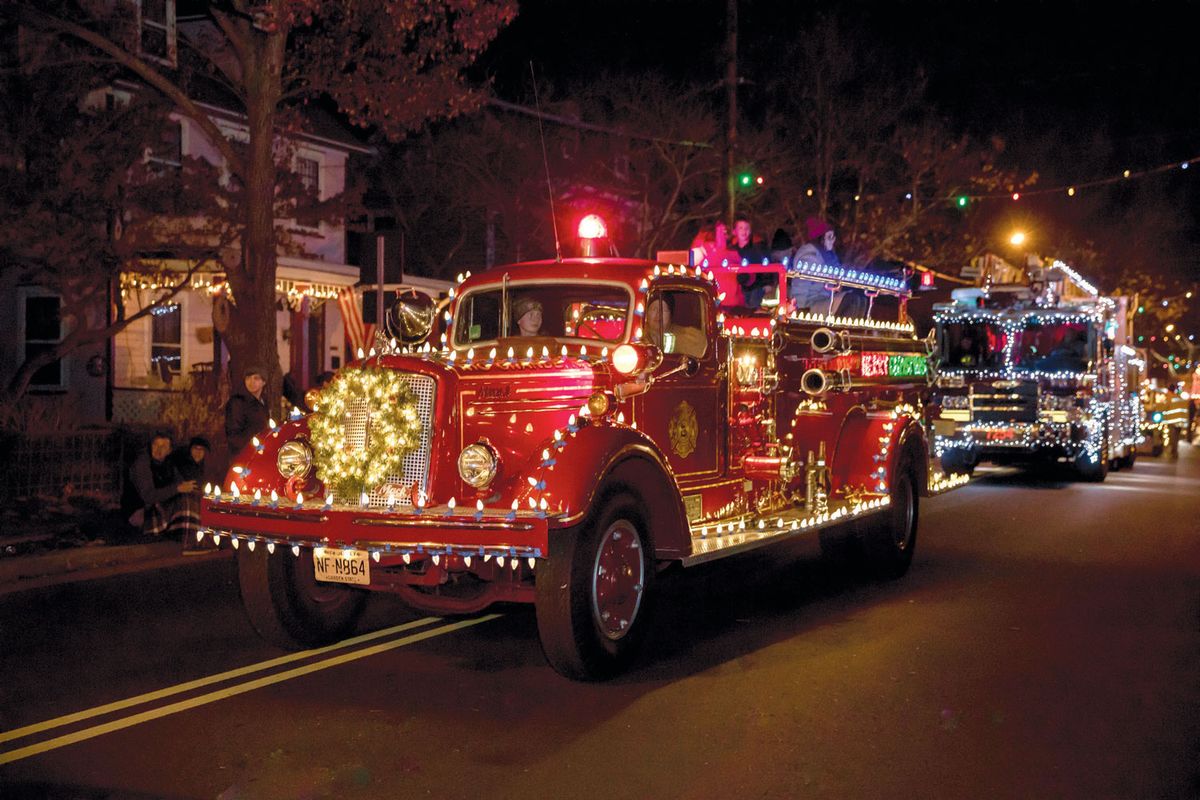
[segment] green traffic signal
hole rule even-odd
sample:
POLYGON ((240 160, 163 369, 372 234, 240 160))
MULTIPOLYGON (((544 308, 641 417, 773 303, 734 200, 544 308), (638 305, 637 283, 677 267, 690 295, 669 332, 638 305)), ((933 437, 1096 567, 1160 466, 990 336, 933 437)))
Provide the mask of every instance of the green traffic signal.
POLYGON ((752 175, 748 173, 744 173, 739 176, 739 181, 742 186, 749 186, 752 181, 752 175))
POLYGON ((965 195, 961 195, 956 198, 956 204, 959 209, 966 208, 969 203, 969 197, 965 195))

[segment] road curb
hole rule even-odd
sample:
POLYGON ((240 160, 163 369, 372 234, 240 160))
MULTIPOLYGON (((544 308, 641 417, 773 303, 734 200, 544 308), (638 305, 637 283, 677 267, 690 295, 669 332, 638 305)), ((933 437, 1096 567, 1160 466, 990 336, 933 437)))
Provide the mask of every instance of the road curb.
POLYGON ((175 556, 181 558, 181 545, 177 540, 130 545, 84 547, 65 549, 40 555, 0 559, 0 592, 12 584, 46 577, 82 572, 145 561, 159 561, 175 556))

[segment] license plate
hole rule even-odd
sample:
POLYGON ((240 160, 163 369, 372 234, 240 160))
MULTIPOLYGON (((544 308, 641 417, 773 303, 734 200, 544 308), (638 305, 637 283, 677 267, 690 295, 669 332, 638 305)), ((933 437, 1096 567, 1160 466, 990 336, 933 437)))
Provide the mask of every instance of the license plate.
POLYGON ((318 547, 313 550, 314 571, 316 579, 321 581, 360 585, 369 585, 370 581, 369 555, 367 551, 336 548, 326 548, 318 547))

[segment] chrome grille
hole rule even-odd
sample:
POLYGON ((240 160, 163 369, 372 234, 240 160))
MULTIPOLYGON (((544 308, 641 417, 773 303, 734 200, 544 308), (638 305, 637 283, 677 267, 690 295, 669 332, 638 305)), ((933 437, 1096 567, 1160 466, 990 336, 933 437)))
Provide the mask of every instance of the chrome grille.
MULTIPOLYGON (((384 484, 400 490, 392 493, 396 505, 411 506, 411 489, 414 484, 423 492, 427 492, 427 486, 433 411, 436 388, 435 378, 416 374, 408 374, 403 376, 407 384, 417 398, 418 417, 422 425, 419 447, 405 455, 401 472, 388 475, 384 484)), ((349 447, 361 449, 366 447, 370 434, 369 402, 365 398, 349 402, 343 430, 349 447)), ((385 508, 389 492, 382 487, 370 493, 368 506, 374 508, 385 508)))
POLYGON ((977 384, 973 387, 971 398, 972 418, 980 422, 1035 422, 1038 417, 1038 385, 1030 380, 1013 385, 977 384))

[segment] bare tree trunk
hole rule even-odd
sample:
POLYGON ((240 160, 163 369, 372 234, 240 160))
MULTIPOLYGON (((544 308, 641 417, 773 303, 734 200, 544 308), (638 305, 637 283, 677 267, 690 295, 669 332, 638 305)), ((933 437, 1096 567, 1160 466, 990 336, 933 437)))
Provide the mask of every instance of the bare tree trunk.
POLYGON ((281 78, 284 37, 278 34, 267 35, 257 33, 249 38, 250 50, 246 58, 246 100, 249 136, 245 160, 244 193, 245 223, 240 264, 228 271, 236 312, 232 317, 227 336, 231 353, 231 387, 240 388, 244 369, 256 366, 266 371, 268 407, 274 410, 272 403, 281 396, 282 376, 276 342, 277 328, 275 301, 276 266, 275 194, 277 182, 274 145, 277 110, 281 95, 281 78))

